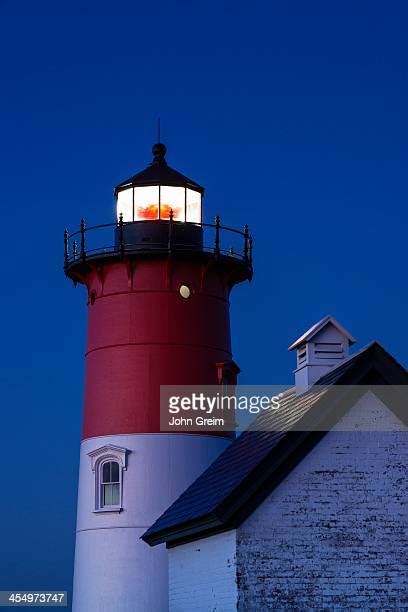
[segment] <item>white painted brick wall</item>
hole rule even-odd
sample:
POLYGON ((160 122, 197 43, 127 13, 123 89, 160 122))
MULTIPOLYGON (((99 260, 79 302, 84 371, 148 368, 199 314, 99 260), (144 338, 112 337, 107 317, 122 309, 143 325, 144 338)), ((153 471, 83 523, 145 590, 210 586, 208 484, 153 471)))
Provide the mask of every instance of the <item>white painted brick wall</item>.
POLYGON ((356 432, 332 431, 318 444, 237 531, 237 565, 239 596, 238 609, 243 612, 274 610, 334 609, 338 610, 363 609, 400 609, 408 607, 407 553, 408 549, 407 533, 408 495, 406 474, 408 454, 408 435, 394 415, 371 394, 362 399, 345 417, 349 423, 353 420, 360 423, 375 418, 378 429, 393 429, 397 431, 356 432))
POLYGON ((236 537, 235 530, 193 542, 169 550, 169 612, 232 612, 237 610, 236 555, 236 537))
POLYGON ((229 612, 237 609, 241 612, 266 612, 270 610, 293 610, 408 609, 407 576, 407 507, 408 495, 406 474, 408 433, 394 415, 371 394, 361 400, 348 414, 343 421, 316 446, 239 529, 184 545, 169 551, 170 575, 170 612, 229 612), (340 431, 349 428, 351 423, 374 423, 377 432, 340 431))

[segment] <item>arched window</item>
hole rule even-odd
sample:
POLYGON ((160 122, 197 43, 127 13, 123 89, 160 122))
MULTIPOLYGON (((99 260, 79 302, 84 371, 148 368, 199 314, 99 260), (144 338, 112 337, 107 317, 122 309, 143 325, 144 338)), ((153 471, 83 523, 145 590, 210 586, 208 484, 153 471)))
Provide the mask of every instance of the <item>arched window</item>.
POLYGON ((128 449, 112 445, 106 445, 92 451, 88 454, 91 460, 91 465, 95 478, 95 499, 94 512, 121 512, 123 508, 123 474, 127 469, 127 457, 130 452, 128 449))
POLYGON ((120 506, 121 481, 120 474, 120 467, 118 461, 106 461, 101 464, 101 474, 100 483, 101 489, 100 507, 115 506, 120 506))

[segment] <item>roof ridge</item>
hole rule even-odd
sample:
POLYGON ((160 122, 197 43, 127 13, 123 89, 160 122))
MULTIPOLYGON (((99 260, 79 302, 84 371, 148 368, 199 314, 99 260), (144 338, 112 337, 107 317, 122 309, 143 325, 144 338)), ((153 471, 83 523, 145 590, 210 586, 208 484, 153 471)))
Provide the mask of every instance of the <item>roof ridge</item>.
POLYGON ((314 324, 304 333, 296 340, 290 345, 288 349, 289 351, 293 350, 305 342, 310 340, 330 323, 344 336, 348 339, 350 345, 355 343, 357 341, 355 339, 348 331, 333 315, 327 315, 314 324))
POLYGON ((319 385, 319 381, 325 378, 327 375, 335 373, 339 369, 354 359, 358 357, 373 346, 376 345, 380 346, 386 353, 388 353, 384 347, 380 343, 375 340, 373 340, 354 353, 353 353, 344 359, 324 374, 315 382, 313 386, 319 385))

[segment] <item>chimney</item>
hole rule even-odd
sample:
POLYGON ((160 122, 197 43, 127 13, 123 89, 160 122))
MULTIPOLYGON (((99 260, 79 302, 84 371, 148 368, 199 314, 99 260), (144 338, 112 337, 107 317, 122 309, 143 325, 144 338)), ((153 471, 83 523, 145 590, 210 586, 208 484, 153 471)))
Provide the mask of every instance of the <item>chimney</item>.
POLYGON ((289 347, 290 351, 296 349, 297 353, 297 367, 295 371, 295 384, 297 395, 304 393, 324 375, 347 359, 349 352, 349 347, 356 341, 349 333, 334 317, 328 315, 313 326, 289 347))

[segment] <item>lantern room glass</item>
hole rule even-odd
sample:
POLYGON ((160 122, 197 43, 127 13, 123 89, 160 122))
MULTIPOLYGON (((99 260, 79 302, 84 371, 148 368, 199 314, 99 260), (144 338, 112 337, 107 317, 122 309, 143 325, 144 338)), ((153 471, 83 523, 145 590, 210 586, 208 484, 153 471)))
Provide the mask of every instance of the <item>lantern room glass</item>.
POLYGON ((188 188, 186 190, 186 221, 193 223, 201 223, 201 194, 198 192, 188 188))
POLYGON ((155 220, 159 218, 159 186, 147 186, 145 187, 140 187, 133 190, 133 199, 134 205, 133 210, 134 216, 133 220, 155 220))
POLYGON ((117 220, 122 213, 124 222, 129 222, 147 220, 169 219, 171 209, 173 212, 173 219, 177 221, 195 223, 201 223, 201 193, 192 189, 184 187, 178 187, 163 185, 130 187, 119 192, 117 196, 117 220))
POLYGON ((171 209, 173 212, 173 219, 177 221, 185 221, 185 187, 160 186, 160 219, 169 219, 171 209))
POLYGON ((118 222, 122 213, 124 223, 125 222, 133 221, 133 189, 126 189, 118 193, 117 200, 117 218, 118 222))

